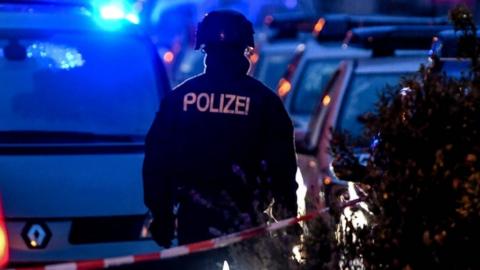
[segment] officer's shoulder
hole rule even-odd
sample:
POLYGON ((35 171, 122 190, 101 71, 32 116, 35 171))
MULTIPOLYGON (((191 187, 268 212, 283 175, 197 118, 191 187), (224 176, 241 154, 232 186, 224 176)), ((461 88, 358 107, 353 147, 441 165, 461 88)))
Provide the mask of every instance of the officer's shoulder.
POLYGON ((173 92, 177 91, 178 92, 182 91, 183 90, 188 90, 192 88, 193 86, 194 85, 203 80, 204 74, 200 74, 198 75, 197 75, 187 79, 179 84, 175 87, 173 88, 173 92))
POLYGON ((200 74, 193 77, 187 79, 176 86, 168 93, 172 98, 180 96, 182 96, 187 92, 192 90, 196 88, 194 87, 201 81, 203 81, 204 74, 200 74))

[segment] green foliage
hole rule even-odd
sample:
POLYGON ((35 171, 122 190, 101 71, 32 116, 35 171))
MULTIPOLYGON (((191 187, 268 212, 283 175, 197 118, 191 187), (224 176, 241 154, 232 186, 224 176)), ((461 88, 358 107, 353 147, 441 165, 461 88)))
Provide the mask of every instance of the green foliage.
MULTIPOLYGON (((478 68, 479 50, 473 16, 465 7, 460 6, 451 11, 450 15, 455 29, 464 33, 459 45, 460 55, 470 58, 473 66, 472 73, 461 79, 453 79, 424 67, 413 77, 404 80, 401 84, 386 91, 380 98, 375 112, 365 117, 365 133, 368 138, 378 137, 379 142, 372 152, 367 165, 360 173, 357 161, 352 163, 352 152, 347 139, 337 135, 334 144, 335 159, 341 166, 334 168, 338 174, 347 178, 353 174, 361 174, 365 181, 364 188, 368 196, 367 202, 373 214, 369 226, 360 229, 351 227, 343 237, 350 240, 340 244, 341 253, 353 255, 346 258, 347 262, 361 258, 366 269, 480 269, 480 261, 476 256, 480 247, 480 87, 478 68)), ((344 268, 352 269, 347 263, 344 268)))

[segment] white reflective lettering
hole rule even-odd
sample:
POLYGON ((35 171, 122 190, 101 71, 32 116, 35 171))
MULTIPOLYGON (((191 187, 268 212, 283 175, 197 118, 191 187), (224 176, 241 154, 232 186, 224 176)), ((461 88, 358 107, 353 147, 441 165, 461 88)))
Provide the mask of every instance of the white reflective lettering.
POLYGON ((184 96, 183 105, 183 111, 187 111, 188 109, 188 105, 191 105, 195 103, 196 101, 196 94, 194 93, 188 93, 184 96))
POLYGON ((198 95, 197 102, 197 108, 200 112, 204 112, 208 110, 210 105, 209 106, 210 100, 210 99, 207 93, 202 93, 198 95), (202 103, 202 97, 205 101, 205 103, 203 106, 202 103))
POLYGON ((215 94, 211 93, 210 96, 210 105, 209 112, 216 113, 220 112, 219 111, 219 108, 214 108, 215 98, 215 94))
POLYGON ((246 114, 244 110, 246 105, 245 100, 246 102, 246 97, 240 96, 236 96, 235 110, 235 114, 239 114, 244 115, 246 114))
POLYGON ((219 109, 222 114, 224 110, 224 94, 221 94, 220 97, 220 105, 219 109))
POLYGON ((235 95, 227 94, 224 96, 227 98, 227 102, 223 110, 223 113, 233 114, 235 113, 232 107, 234 100, 235 102, 236 97, 235 95))
POLYGON ((197 111, 201 112, 218 113, 228 114, 243 115, 248 115, 249 111, 250 101, 250 97, 233 95, 234 94, 225 94, 205 93, 205 92, 197 94, 192 92, 185 94, 183 101, 183 111, 188 111, 190 105, 196 105, 194 108, 196 107, 197 111))

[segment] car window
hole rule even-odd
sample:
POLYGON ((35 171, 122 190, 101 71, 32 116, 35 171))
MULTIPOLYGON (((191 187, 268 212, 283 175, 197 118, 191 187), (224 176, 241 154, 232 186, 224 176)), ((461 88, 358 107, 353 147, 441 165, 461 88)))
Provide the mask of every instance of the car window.
POLYGON ((341 60, 335 59, 320 59, 322 60, 310 61, 306 64, 305 68, 293 93, 292 105, 290 110, 292 114, 305 115, 311 115, 328 82, 341 60))
POLYGON ((362 135, 363 128, 363 124, 358 121, 359 117, 368 112, 374 112, 376 103, 382 90, 385 90, 387 86, 394 86, 399 83, 400 79, 407 74, 403 73, 380 73, 358 74, 359 73, 353 75, 353 77, 348 87, 343 100, 339 118, 337 122, 337 129, 349 132, 354 137, 358 137, 362 135))
POLYGON ((293 53, 287 53, 283 54, 266 54, 261 61, 261 64, 256 71, 259 73, 257 78, 270 88, 273 90, 276 89, 277 85, 283 74, 287 68, 293 56, 293 53))
POLYGON ((56 131, 89 132, 100 134, 116 134, 145 135, 157 110, 161 92, 158 88, 157 76, 151 47, 137 39, 110 34, 95 35, 91 34, 61 34, 47 36, 23 36, 16 41, 26 50, 26 59, 15 59, 9 58, 7 46, 10 42, 5 38, 0 37, 0 131, 20 131, 24 130, 43 131, 56 131))

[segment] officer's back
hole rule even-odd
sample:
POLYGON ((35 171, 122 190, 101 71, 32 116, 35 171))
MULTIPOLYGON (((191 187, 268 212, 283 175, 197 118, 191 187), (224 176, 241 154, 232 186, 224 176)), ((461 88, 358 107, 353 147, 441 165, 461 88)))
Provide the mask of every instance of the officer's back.
POLYGON ((228 11, 210 12, 199 25, 196 48, 206 51, 206 69, 204 73, 186 81, 180 85, 165 98, 147 137, 144 170, 145 203, 153 213, 154 221, 151 228, 154 239, 162 245, 173 233, 173 218, 171 211, 173 204, 180 202, 178 218, 178 231, 180 243, 202 240, 229 232, 230 227, 238 226, 238 220, 230 213, 225 214, 225 207, 233 207, 240 213, 247 212, 253 220, 253 204, 261 174, 268 175, 273 195, 291 214, 296 214, 295 181, 296 160, 293 145, 293 127, 280 99, 261 83, 247 75, 249 63, 244 54, 246 48, 254 46, 252 25, 239 13, 228 11), (215 201, 229 199, 228 203, 215 201))
POLYGON ((265 120, 263 116, 270 110, 277 110, 278 118, 282 117, 281 107, 273 109, 274 105, 281 106, 281 104, 273 104, 272 98, 273 92, 260 83, 245 74, 246 71, 228 67, 229 62, 212 62, 208 57, 206 73, 190 80, 179 86, 172 96, 175 113, 175 124, 178 136, 175 142, 178 148, 173 154, 174 158, 183 160, 184 167, 178 168, 177 175, 182 175, 184 179, 202 176, 206 180, 218 181, 222 182, 226 179, 232 179, 232 166, 237 166, 245 172, 255 173, 261 163, 263 148, 267 139, 266 133, 268 127, 264 126, 265 120), (225 69, 216 70, 209 67, 219 65, 225 69))

